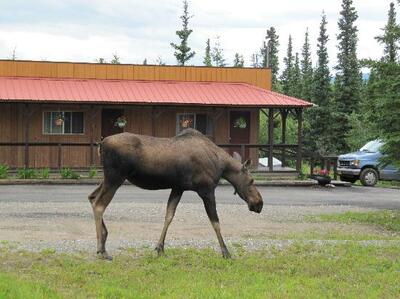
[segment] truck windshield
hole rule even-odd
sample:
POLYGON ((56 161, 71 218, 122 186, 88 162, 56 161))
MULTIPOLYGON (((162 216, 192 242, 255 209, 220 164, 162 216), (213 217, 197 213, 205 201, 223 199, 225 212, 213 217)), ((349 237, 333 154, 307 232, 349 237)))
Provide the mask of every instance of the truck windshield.
POLYGON ((361 151, 373 153, 378 152, 380 148, 383 144, 381 141, 377 140, 373 140, 364 145, 360 150, 361 151))

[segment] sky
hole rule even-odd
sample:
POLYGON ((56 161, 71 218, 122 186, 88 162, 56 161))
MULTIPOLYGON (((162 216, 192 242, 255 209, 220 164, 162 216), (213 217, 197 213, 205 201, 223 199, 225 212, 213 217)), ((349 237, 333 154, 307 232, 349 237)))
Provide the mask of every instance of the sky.
MULTIPOLYGON (((9 59, 15 49, 17 59, 31 60, 95 62, 97 58, 102 57, 109 61, 113 54, 118 54, 122 63, 142 63, 145 57, 150 65, 160 59, 167 64, 177 64, 169 42, 180 42, 174 32, 181 28, 182 0, 176 0, 4 0, 0 0, 0 59, 9 59)), ((250 66, 252 54, 259 51, 269 27, 274 26, 279 34, 281 69, 283 68, 282 61, 286 51, 289 34, 293 37, 294 52, 301 52, 306 28, 309 30, 313 62, 316 61, 316 46, 322 10, 326 12, 328 24, 330 67, 335 66, 337 51, 337 22, 341 8, 341 0, 198 0, 190 0, 189 11, 192 16, 189 26, 193 31, 189 39, 189 45, 197 53, 188 65, 202 65, 206 40, 210 37, 212 45, 218 35, 227 62, 231 65, 236 51, 244 56, 246 66, 250 66)), ((373 38, 380 34, 386 23, 390 0, 353 0, 359 17, 356 23, 359 30, 358 58, 378 58, 382 56, 382 47, 373 38)), ((400 6, 396 5, 397 12, 400 6)))

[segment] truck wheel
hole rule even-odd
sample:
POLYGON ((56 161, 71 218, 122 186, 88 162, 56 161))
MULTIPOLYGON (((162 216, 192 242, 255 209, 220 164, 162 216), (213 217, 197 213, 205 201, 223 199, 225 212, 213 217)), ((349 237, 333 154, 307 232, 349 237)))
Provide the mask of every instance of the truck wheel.
POLYGON ((345 176, 340 176, 340 180, 346 182, 354 183, 356 182, 358 178, 357 177, 345 176))
POLYGON ((378 181, 378 173, 375 169, 371 168, 367 168, 363 170, 362 170, 360 174, 360 179, 361 183, 365 186, 374 186, 378 181))

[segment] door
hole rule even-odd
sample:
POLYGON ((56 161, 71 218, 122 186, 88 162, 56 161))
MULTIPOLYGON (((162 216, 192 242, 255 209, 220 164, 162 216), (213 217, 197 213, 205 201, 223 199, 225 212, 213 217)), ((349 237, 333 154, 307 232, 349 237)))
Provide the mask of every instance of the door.
POLYGON ((118 127, 116 124, 117 119, 122 116, 123 116, 123 110, 121 109, 103 109, 102 112, 102 125, 101 134, 102 138, 106 138, 105 137, 123 132, 123 128, 118 127))
MULTIPOLYGON (((250 111, 230 111, 230 144, 250 144, 250 111)), ((239 153, 242 157, 242 162, 249 158, 249 150, 247 147, 244 152, 244 158, 241 147, 233 147, 228 151, 231 155, 235 152, 239 153)))

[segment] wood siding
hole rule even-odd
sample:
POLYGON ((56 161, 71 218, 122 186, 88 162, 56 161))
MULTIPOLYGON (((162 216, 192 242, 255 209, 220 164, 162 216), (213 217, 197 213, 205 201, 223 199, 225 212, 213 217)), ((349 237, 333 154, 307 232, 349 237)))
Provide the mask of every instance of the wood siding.
POLYGON ((0 76, 5 77, 37 77, 60 78, 93 79, 117 79, 140 80, 161 80, 184 81, 190 81, 235 82, 243 82, 270 90, 271 88, 271 70, 262 68, 238 68, 228 67, 224 68, 214 67, 195 67, 140 65, 123 65, 84 63, 52 62, 22 61, 0 60, 0 76))
MULTIPOLYGON (((99 142, 101 137, 101 110, 107 106, 96 105, 92 106, 86 105, 56 105, 12 103, 8 104, 0 103, 0 142, 25 142, 25 125, 26 117, 29 117, 29 142, 44 142, 65 143, 70 142, 91 143, 91 130, 93 133, 93 142, 99 142), (76 135, 53 135, 43 134, 43 111, 84 111, 84 134, 76 135)), ((154 131, 156 137, 171 137, 176 135, 176 113, 206 113, 215 120, 215 143, 220 144, 229 144, 229 109, 225 108, 177 107, 123 106, 124 114, 127 120, 125 131, 139 134, 152 135, 154 131)), ((46 167, 57 168, 59 161, 59 146, 29 146, 29 167, 42 168, 46 167)), ((85 168, 90 166, 90 146, 62 146, 61 167, 85 168)), ((12 147, 8 146, 0 146, 0 164, 6 164, 12 168, 19 168, 24 167, 25 155, 25 146, 12 147)), ((246 109, 251 111, 251 130, 250 143, 258 143, 259 121, 259 109, 246 109)), ((95 146, 92 154, 94 165, 101 165, 95 146)), ((258 159, 258 153, 257 149, 251 149, 250 154, 256 166, 258 159)))

